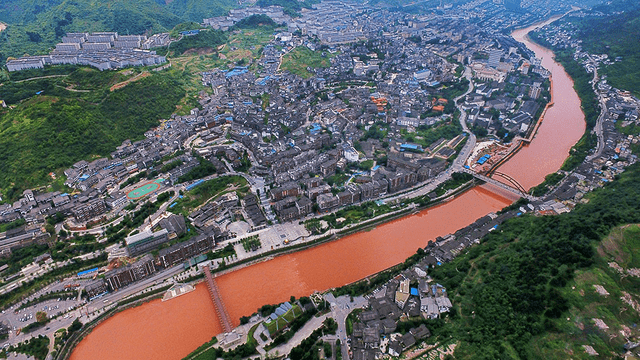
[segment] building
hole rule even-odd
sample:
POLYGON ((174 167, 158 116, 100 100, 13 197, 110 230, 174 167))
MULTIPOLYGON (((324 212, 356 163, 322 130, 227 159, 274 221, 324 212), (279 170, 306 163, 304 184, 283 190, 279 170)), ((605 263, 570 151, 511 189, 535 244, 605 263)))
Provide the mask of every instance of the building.
POLYGON ((406 278, 401 281, 397 291, 396 292, 395 297, 395 301, 398 306, 402 309, 409 298, 410 294, 410 283, 409 279, 406 279, 406 278))
POLYGON ((182 243, 179 243, 167 248, 161 250, 158 257, 163 266, 167 268, 185 261, 190 258, 207 251, 211 250, 215 245, 215 241, 213 235, 200 235, 200 236, 182 243))
POLYGON ((136 256, 157 249, 163 244, 169 241, 168 231, 165 229, 156 232, 152 232, 148 230, 128 237, 125 240, 128 252, 130 256, 136 256))
POLYGON ((335 207, 339 206, 340 202, 340 198, 337 196, 330 193, 326 194, 322 194, 317 197, 317 203, 321 211, 327 211, 335 207))
POLYGON ((104 214, 106 211, 106 206, 104 200, 99 198, 95 198, 97 199, 92 199, 85 203, 79 205, 73 208, 72 212, 74 216, 78 222, 85 222, 94 217, 104 214))
POLYGON ((9 60, 6 64, 8 71, 12 72, 13 71, 18 71, 22 70, 40 68, 44 68, 45 62, 44 57, 40 56, 34 56, 32 57, 25 57, 14 60, 9 60))
POLYGON ((187 231, 187 226, 183 215, 179 215, 173 214, 164 219, 160 220, 159 225, 162 229, 166 229, 169 233, 169 237, 172 238, 179 237, 187 231))
POLYGON ((302 193, 299 184, 291 182, 292 183, 283 184, 281 187, 272 189, 270 191, 271 196, 273 200, 278 201, 290 196, 297 196, 302 193))
POLYGON ((156 272, 152 255, 147 254, 134 263, 121 268, 115 269, 110 271, 105 274, 105 282, 111 291, 115 291, 118 289, 145 278, 156 272))
POLYGON ((63 52, 74 52, 78 51, 82 48, 80 43, 75 42, 73 43, 60 43, 56 45, 56 51, 63 52))
POLYGON ((86 291, 88 298, 92 298, 96 296, 104 293, 108 291, 107 285, 103 279, 99 279, 91 282, 89 284, 85 285, 84 290, 86 291))
POLYGON ((123 206, 128 203, 128 199, 124 193, 120 191, 115 191, 110 197, 105 200, 106 203, 109 208, 114 209, 123 206))
POLYGON ((499 64, 502 54, 503 53, 499 50, 490 50, 489 53, 488 66, 493 68, 497 68, 499 64))

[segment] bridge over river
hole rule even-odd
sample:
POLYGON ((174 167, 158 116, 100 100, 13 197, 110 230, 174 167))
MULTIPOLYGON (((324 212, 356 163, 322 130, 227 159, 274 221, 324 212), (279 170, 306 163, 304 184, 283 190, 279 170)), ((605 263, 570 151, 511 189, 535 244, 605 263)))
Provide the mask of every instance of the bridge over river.
POLYGON ((526 199, 530 201, 538 200, 538 198, 531 195, 527 193, 525 189, 514 179, 508 175, 495 171, 493 173, 494 176, 498 176, 504 179, 514 186, 511 186, 487 176, 477 173, 467 168, 463 168, 462 171, 463 172, 471 175, 478 179, 513 193, 526 199))
POLYGON ((225 333, 231 332, 233 329, 230 316, 229 315, 220 296, 218 287, 210 271, 209 266, 204 266, 204 271, 207 285, 214 304, 215 309, 221 324, 225 333))

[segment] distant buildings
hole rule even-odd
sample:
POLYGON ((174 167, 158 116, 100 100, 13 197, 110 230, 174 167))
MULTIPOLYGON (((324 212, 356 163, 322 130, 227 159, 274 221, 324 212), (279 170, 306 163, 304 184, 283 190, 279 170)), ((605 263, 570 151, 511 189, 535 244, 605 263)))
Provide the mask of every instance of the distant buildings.
POLYGON ((46 65, 55 65, 64 64, 92 66, 100 70, 116 69, 131 66, 150 66, 165 63, 167 58, 158 55, 153 51, 146 50, 154 46, 160 46, 168 44, 168 35, 161 34, 155 35, 148 39, 143 35, 131 35, 119 36, 117 32, 102 32, 98 33, 68 33, 49 55, 22 57, 18 59, 7 61, 7 68, 10 72, 36 68, 42 68, 46 65))

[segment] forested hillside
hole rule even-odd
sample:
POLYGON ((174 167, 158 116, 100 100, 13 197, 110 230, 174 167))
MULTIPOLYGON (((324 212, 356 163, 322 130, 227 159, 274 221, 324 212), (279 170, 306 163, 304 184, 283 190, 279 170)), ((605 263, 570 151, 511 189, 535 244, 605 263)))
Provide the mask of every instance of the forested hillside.
POLYGON ((67 76, 28 81, 21 83, 8 83, 0 88, 0 97, 6 98, 9 104, 15 104, 15 109, 5 109, 0 112, 0 188, 5 196, 10 199, 25 188, 50 182, 49 172, 64 169, 80 159, 89 159, 94 155, 107 155, 126 139, 140 139, 149 128, 158 124, 158 120, 169 117, 185 94, 179 82, 167 73, 150 75, 113 92, 109 90, 112 85, 135 75, 121 72, 101 72, 88 68, 79 68, 67 76))
POLYGON ((582 45, 587 52, 594 54, 606 54, 616 63, 601 67, 601 72, 606 75, 612 86, 634 92, 636 95, 640 94, 640 46, 637 45, 640 38, 640 3, 628 4, 622 1, 618 6, 603 7, 602 10, 611 9, 636 8, 624 13, 598 17, 576 18, 570 20, 578 29, 578 38, 582 41, 582 45))
POLYGON ((177 24, 188 21, 202 22, 203 18, 222 15, 237 4, 232 0, 177 0, 170 2, 151 0, 49 0, 45 1, 33 0, 5 0, 0 3, 0 21, 7 23, 9 27, 0 34, 0 62, 4 63, 7 57, 17 57, 26 54, 34 54, 47 53, 60 39, 66 32, 85 31, 116 31, 121 34, 147 34, 171 30, 177 24))
POLYGON ((557 216, 536 217, 527 215, 507 222, 483 239, 481 243, 453 261, 435 269, 431 275, 448 289, 455 305, 448 323, 435 332, 444 338, 450 337, 461 344, 456 351, 456 359, 583 359, 590 358, 582 345, 591 346, 605 358, 613 358, 621 353, 625 339, 640 335, 634 325, 640 322, 639 311, 629 304, 638 301, 640 280, 637 275, 627 275, 625 270, 638 267, 637 254, 640 249, 640 231, 634 226, 624 234, 611 239, 610 233, 616 226, 640 223, 640 166, 636 164, 623 173, 620 179, 591 194, 588 203, 578 205, 572 212, 557 216), (611 295, 596 295, 594 285, 603 285, 611 295), (603 320, 610 329, 599 328, 597 319, 603 320), (609 263, 613 258, 621 268, 622 273, 609 263), (621 300, 624 291, 629 294, 628 301, 621 300), (628 332, 627 336, 620 336, 620 330, 628 332))
POLYGON ((193 21, 198 23, 202 22, 203 18, 207 18, 224 15, 231 8, 237 7, 237 1, 231 0, 216 0, 212 1, 198 0, 173 0, 165 7, 174 14, 180 17, 185 21, 193 21))

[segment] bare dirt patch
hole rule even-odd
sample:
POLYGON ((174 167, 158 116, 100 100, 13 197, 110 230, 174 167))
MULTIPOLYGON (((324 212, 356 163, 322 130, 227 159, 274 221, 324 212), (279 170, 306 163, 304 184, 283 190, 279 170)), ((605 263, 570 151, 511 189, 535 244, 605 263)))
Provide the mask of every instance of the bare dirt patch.
POLYGON ((588 345, 583 345, 583 347, 585 351, 588 355, 594 356, 598 356, 599 355, 592 346, 588 345))
POLYGON ((622 293, 623 295, 621 298, 621 300, 631 306, 636 312, 640 312, 640 304, 633 298, 631 294, 628 293, 623 291, 622 293))
POLYGON ((608 296, 609 294, 606 290, 602 285, 593 285, 597 293, 603 296, 608 296))
POLYGON ((122 88, 128 85, 129 83, 134 82, 149 76, 151 75, 150 73, 145 71, 127 80, 113 85, 110 89, 111 92, 122 88))
POLYGON ((184 52, 183 55, 205 55, 210 54, 216 52, 216 48, 206 47, 204 48, 200 48, 190 49, 184 52))
POLYGON ((602 330, 606 330, 609 329, 608 325, 606 325, 606 323, 601 319, 596 318, 592 319, 597 327, 602 330))

